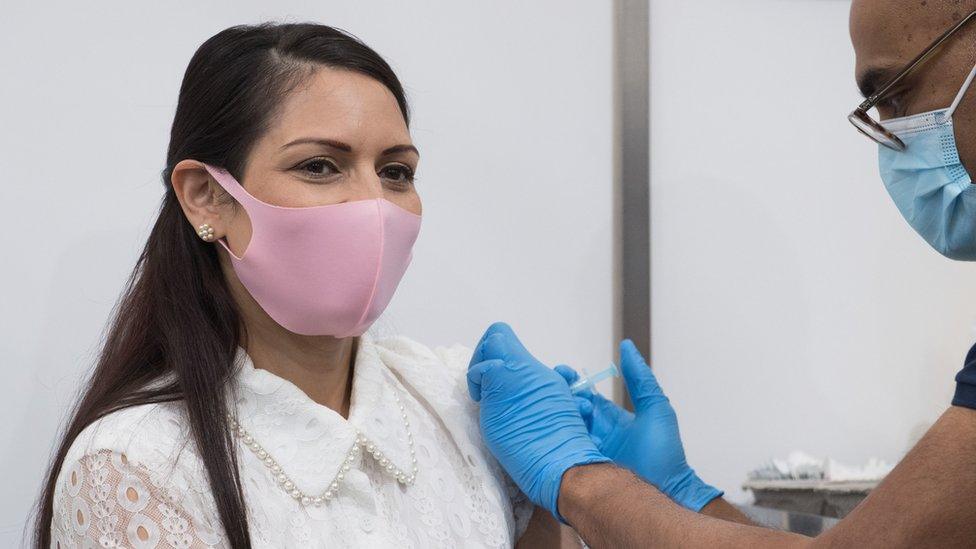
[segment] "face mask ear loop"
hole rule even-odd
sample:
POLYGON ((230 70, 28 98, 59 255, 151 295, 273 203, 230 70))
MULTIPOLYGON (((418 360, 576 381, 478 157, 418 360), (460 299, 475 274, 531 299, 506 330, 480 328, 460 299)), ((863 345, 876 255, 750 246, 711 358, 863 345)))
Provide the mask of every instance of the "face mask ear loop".
POLYGON ((974 65, 967 77, 963 85, 957 94, 953 102, 946 113, 946 119, 950 119, 972 82, 976 76, 976 65, 974 65))

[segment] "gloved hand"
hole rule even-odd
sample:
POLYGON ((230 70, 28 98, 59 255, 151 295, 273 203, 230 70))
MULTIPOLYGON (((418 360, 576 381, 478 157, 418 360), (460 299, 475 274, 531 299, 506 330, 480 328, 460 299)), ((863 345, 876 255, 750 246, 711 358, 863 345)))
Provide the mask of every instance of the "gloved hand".
MULTIPOLYGON (((631 340, 627 339, 620 344, 622 373, 637 415, 618 406, 597 393, 588 390, 576 394, 576 398, 592 439, 603 454, 613 459, 615 463, 634 472, 684 507, 696 512, 723 492, 703 482, 687 463, 680 436, 675 412, 651 370, 631 340)), ((559 365, 555 370, 571 384, 579 377, 569 366, 559 365)))
POLYGON ((558 498, 562 477, 566 470, 577 465, 611 461, 600 453, 588 434, 586 426, 567 384, 561 376, 530 355, 507 324, 496 323, 490 326, 474 350, 467 376, 469 394, 473 400, 480 402, 480 424, 483 437, 491 452, 531 501, 548 510, 561 522, 567 523, 558 511, 558 498))

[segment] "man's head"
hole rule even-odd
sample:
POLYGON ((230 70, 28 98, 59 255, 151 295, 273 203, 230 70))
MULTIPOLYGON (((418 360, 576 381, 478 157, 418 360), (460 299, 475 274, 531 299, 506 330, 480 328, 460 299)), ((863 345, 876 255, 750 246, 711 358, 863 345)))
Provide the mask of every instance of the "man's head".
MULTIPOLYGON (((976 0, 853 0, 850 18, 850 32, 856 56, 855 74, 858 86, 865 96, 874 93, 936 38, 976 8, 976 0)), ((953 36, 928 60, 918 69, 910 74, 877 105, 881 120, 924 112, 948 107, 976 62, 976 22, 972 22, 953 36)), ((976 174, 976 85, 970 87, 953 116, 955 137, 961 161, 969 173, 976 174)))

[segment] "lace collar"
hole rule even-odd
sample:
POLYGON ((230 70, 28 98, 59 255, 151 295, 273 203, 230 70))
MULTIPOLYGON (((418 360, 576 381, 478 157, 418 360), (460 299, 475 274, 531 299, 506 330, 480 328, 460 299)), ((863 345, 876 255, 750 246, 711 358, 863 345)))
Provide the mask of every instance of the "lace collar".
POLYGON ((230 393, 228 403, 236 412, 236 420, 277 462, 298 488, 307 493, 320 494, 329 488, 356 442, 358 431, 377 447, 388 460, 403 470, 410 470, 411 464, 407 428, 404 424, 398 403, 408 399, 408 393, 380 357, 373 336, 368 333, 361 335, 354 363, 349 418, 344 418, 337 412, 314 401, 293 383, 264 369, 255 367, 245 349, 238 347, 233 380, 237 397, 230 393))

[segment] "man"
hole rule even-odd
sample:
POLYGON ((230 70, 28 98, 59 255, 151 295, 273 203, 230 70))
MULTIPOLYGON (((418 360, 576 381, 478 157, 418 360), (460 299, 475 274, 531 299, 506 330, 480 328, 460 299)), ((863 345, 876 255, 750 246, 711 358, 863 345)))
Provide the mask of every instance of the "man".
MULTIPOLYGON (((795 546, 976 547, 976 345, 958 376, 953 404, 880 485, 853 512, 830 530, 815 539, 756 526, 721 498, 721 492, 702 481, 686 463, 674 411, 643 358, 630 341, 621 344, 621 368, 636 411, 632 415, 591 392, 574 397, 567 387, 576 374, 566 366, 550 369, 531 356, 506 324, 493 324, 477 345, 469 367, 468 384, 472 398, 480 403, 481 426, 487 445, 524 492, 536 503, 575 528, 588 544, 595 547, 691 546, 774 547, 795 546)), ((976 0, 853 0, 849 27, 857 58, 856 79, 867 100, 850 117, 858 128, 879 143, 881 177, 895 204, 922 237, 948 258, 976 260, 976 188, 969 175, 976 167, 976 99, 970 89, 976 67, 976 0), (876 106, 881 120, 872 120, 866 112, 876 106)))

